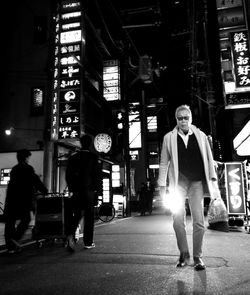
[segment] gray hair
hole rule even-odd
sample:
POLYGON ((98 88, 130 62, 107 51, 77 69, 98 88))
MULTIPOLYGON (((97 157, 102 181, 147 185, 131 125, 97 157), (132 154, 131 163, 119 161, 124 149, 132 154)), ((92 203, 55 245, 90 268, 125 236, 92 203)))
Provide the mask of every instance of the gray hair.
POLYGON ((192 117, 192 113, 189 106, 187 105, 182 105, 178 107, 177 108, 175 112, 175 118, 177 118, 177 115, 179 111, 183 110, 187 110, 189 112, 190 116, 191 117, 192 117))

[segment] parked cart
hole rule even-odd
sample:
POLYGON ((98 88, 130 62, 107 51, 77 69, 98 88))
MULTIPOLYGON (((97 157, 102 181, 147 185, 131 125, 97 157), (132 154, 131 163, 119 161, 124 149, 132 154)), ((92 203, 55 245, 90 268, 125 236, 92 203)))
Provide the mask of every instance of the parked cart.
POLYGON ((38 246, 42 245, 44 241, 49 240, 53 241, 60 239, 64 242, 66 241, 67 226, 68 227, 72 217, 71 199, 63 194, 59 193, 50 193, 46 195, 39 195, 36 202, 35 215, 35 225, 33 229, 33 237, 37 242, 38 246))

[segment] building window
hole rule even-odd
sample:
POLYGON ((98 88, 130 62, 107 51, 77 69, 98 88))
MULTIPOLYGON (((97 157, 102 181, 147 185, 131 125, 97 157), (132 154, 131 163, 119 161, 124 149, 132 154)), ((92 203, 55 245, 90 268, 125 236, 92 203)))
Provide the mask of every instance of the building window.
POLYGON ((31 89, 31 114, 32 116, 36 116, 43 115, 44 109, 44 91, 43 87, 35 87, 31 89))

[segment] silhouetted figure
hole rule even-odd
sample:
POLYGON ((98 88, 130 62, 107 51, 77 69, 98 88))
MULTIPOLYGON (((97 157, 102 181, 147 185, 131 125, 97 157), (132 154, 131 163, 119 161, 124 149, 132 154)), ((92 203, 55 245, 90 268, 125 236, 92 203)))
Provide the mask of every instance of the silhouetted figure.
POLYGON ((144 216, 147 210, 147 187, 145 183, 142 183, 141 186, 139 193, 139 200, 140 212, 142 216, 144 216))
POLYGON ((73 219, 68 235, 68 242, 67 249, 72 252, 75 250, 75 233, 79 223, 84 214, 84 237, 83 239, 85 247, 83 248, 89 249, 95 247, 93 239, 94 231, 94 206, 96 206, 98 201, 98 195, 97 193, 100 187, 101 181, 101 175, 100 166, 98 162, 98 156, 90 151, 90 147, 93 139, 88 135, 83 135, 80 140, 82 148, 81 150, 69 158, 66 173, 66 182, 67 182, 69 191, 72 192, 73 219))
POLYGON ((152 213, 153 199, 154 188, 152 184, 148 181, 146 185, 146 197, 147 201, 145 202, 147 202, 146 207, 146 211, 148 211, 150 215, 152 213))
POLYGON ((17 158, 18 164, 13 167, 10 173, 10 180, 8 184, 7 192, 4 211, 5 217, 5 239, 7 248, 9 253, 14 253, 20 251, 21 247, 18 242, 23 236, 28 227, 31 220, 31 211, 34 210, 34 205, 35 193, 39 191, 43 194, 47 194, 47 189, 42 182, 39 177, 35 172, 33 167, 28 164, 29 159, 31 155, 31 152, 25 149, 17 151, 17 158), (16 227, 17 220, 21 220, 20 221, 16 227))

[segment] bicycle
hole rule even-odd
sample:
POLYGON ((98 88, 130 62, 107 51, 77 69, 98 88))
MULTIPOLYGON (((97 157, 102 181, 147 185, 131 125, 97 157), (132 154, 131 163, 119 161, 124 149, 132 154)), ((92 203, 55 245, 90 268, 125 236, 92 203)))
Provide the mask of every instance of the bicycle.
POLYGON ((114 207, 113 204, 107 203, 103 203, 98 207, 97 214, 99 219, 104 222, 109 222, 113 220, 116 212, 114 207))
POLYGON ((0 202, 0 222, 4 221, 4 213, 3 204, 4 203, 0 202))

